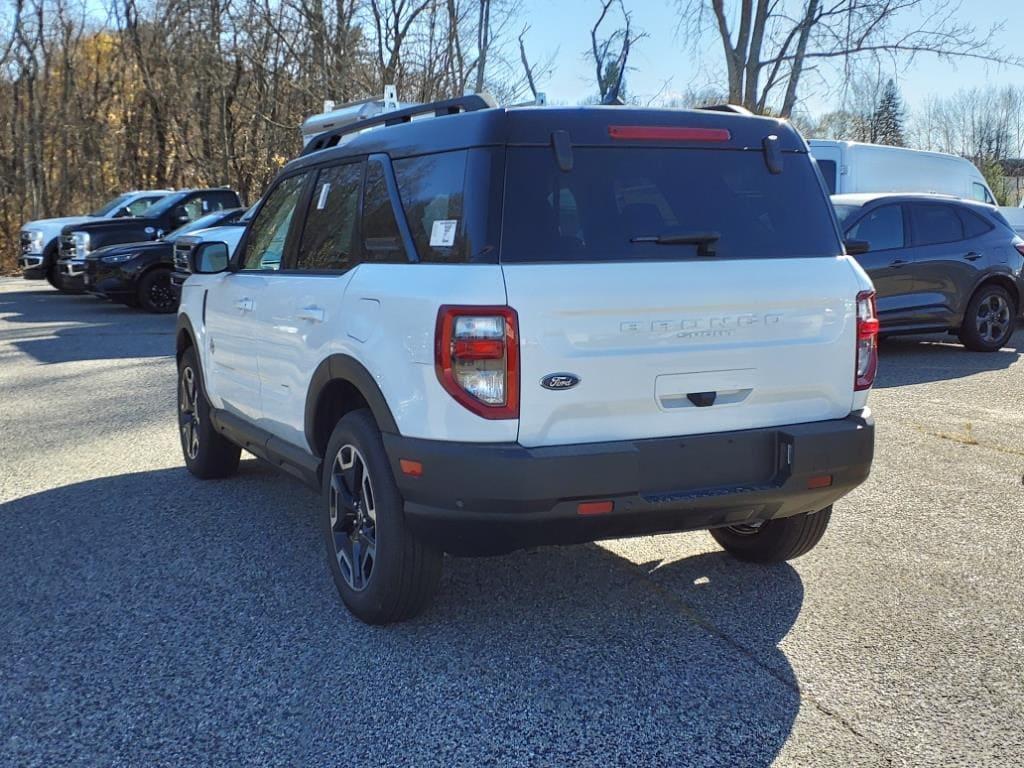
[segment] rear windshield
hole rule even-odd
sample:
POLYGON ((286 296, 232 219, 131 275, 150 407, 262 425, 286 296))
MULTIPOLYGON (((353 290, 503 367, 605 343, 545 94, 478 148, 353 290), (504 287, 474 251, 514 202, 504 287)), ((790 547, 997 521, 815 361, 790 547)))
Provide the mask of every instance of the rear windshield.
POLYGON ((502 262, 609 261, 697 258, 736 258, 751 259, 818 256, 834 257, 841 252, 829 205, 808 155, 785 155, 783 173, 771 175, 761 151, 698 150, 671 148, 573 148, 573 170, 561 172, 551 148, 508 148, 501 254, 502 262), (708 247, 679 241, 710 235, 718 238, 708 247))

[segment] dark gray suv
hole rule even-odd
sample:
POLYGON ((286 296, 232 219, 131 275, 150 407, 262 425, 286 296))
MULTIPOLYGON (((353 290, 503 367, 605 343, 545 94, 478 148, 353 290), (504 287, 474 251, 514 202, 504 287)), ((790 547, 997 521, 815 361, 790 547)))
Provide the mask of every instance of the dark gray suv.
POLYGON ((832 199, 848 249, 872 278, 877 292, 877 307, 883 335, 945 331, 956 333, 967 348, 978 351, 997 351, 1012 335, 1024 301, 1024 239, 1018 236, 995 207, 935 194, 836 194, 832 199))

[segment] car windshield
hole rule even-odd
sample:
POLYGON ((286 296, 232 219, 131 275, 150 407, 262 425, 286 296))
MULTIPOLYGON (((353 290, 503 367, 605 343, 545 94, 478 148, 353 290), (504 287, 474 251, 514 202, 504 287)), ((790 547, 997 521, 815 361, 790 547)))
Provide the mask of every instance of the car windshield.
POLYGON ((160 216, 180 203, 187 195, 186 191, 169 195, 158 201, 148 208, 145 214, 146 218, 155 218, 160 216))
POLYGON ((129 194, 123 194, 112 199, 107 202, 97 210, 90 215, 94 217, 104 217, 117 210, 124 207, 131 200, 133 196, 129 194))
POLYGON ((509 262, 671 260, 713 257, 746 259, 834 256, 842 251, 820 180, 807 154, 786 154, 782 173, 771 173, 761 151, 660 148, 573 148, 572 170, 562 171, 551 148, 510 147, 507 154, 505 199, 500 260, 509 262))
POLYGON ((853 214, 860 209, 860 206, 852 205, 836 205, 834 206, 837 218, 839 222, 841 231, 845 231, 846 223, 853 214))
POLYGON ((201 217, 176 229, 165 237, 166 240, 172 242, 178 238, 198 230, 228 223, 235 221, 238 217, 238 210, 232 210, 230 211, 218 211, 201 217))

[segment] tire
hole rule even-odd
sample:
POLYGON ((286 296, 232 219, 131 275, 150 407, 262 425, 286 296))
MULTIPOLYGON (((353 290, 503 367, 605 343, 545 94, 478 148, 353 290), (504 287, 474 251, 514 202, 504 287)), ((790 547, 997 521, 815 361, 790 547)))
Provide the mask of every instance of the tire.
POLYGON ((170 283, 171 270, 159 268, 145 273, 139 282, 137 296, 138 306, 151 313, 163 314, 176 311, 179 303, 171 290, 170 283))
POLYGON ((776 563, 794 559, 808 552, 816 546, 826 531, 833 507, 829 506, 821 511, 766 521, 757 526, 733 526, 711 529, 710 534, 725 550, 740 560, 759 563, 776 563))
POLYGON ((188 348, 182 355, 178 368, 178 411, 179 433, 185 462, 189 472, 202 479, 224 478, 235 473, 239 464, 241 449, 215 430, 210 419, 210 406, 205 394, 195 348, 188 348))
POLYGON ((1014 332, 1017 310, 1014 300, 1006 289, 996 284, 987 284, 981 286, 975 293, 968 304, 959 333, 960 342, 968 349, 981 352, 995 352, 1005 345, 1014 332))
POLYGON ((394 479, 377 425, 369 411, 364 409, 347 413, 337 424, 329 441, 323 467, 323 526, 330 569, 340 596, 352 614, 367 624, 378 625, 406 620, 418 614, 427 607, 439 585, 443 553, 418 538, 406 523, 402 497, 394 479))
POLYGON ((58 269, 55 259, 46 270, 46 280, 55 289, 61 290, 58 269))

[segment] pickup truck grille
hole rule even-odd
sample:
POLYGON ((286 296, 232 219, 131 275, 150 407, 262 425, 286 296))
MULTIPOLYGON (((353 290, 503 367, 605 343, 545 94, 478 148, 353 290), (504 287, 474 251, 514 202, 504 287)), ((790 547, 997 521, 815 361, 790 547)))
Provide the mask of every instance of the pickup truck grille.
POLYGON ((70 234, 63 234, 60 239, 60 255, 62 259, 70 259, 74 257, 76 253, 76 248, 73 236, 70 234))
POLYGON ((189 254, 191 249, 191 245, 187 243, 176 243, 174 247, 173 256, 174 266, 175 270, 186 274, 190 274, 189 259, 189 254))

